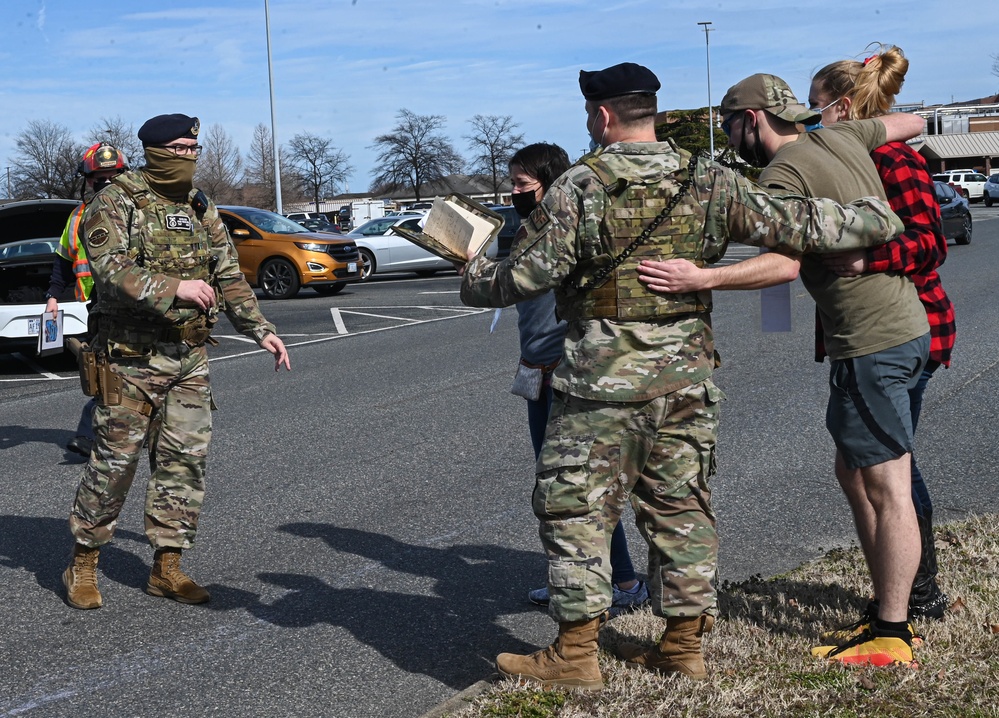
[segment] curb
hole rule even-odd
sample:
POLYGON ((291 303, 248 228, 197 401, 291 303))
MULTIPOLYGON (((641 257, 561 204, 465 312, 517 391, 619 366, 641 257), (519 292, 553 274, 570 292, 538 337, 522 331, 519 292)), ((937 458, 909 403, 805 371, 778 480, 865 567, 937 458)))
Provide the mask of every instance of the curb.
POLYGON ((446 712, 459 710, 465 706, 470 698, 477 696, 493 685, 493 680, 481 680, 472 685, 420 716, 417 718, 442 718, 446 712))

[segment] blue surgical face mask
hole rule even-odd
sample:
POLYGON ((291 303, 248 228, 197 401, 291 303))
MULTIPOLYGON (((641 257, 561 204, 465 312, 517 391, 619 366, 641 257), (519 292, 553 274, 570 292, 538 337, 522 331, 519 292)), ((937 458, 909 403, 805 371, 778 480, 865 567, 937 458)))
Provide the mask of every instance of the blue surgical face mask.
POLYGON ((591 153, 600 148, 602 146, 598 142, 591 137, 589 142, 588 151, 591 153))
POLYGON ((811 125, 805 125, 805 132, 811 132, 815 130, 822 129, 823 127, 821 121, 811 125))

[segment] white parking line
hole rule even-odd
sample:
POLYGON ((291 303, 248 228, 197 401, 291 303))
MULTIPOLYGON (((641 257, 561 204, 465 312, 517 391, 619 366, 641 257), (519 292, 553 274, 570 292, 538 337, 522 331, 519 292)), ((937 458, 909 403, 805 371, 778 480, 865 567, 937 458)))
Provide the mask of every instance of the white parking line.
POLYGON ((418 323, 424 321, 424 320, 380 314, 351 310, 341 310, 347 313, 362 316, 385 319, 418 323))
POLYGON ((330 311, 338 334, 344 335, 348 333, 339 309, 331 306, 330 311))
MULTIPOLYGON (((48 371, 28 357, 16 351, 10 355, 20 361, 43 378, 52 381, 77 379, 77 375, 73 374, 63 377, 48 371)), ((9 383, 29 381, 37 381, 39 377, 33 375, 21 377, 0 379, 0 383, 9 383)))
MULTIPOLYGON (((447 314, 428 319, 414 319, 406 317, 379 314, 343 309, 331 309, 337 333, 318 332, 313 334, 295 334, 281 335, 284 340, 293 337, 310 337, 301 342, 285 342, 288 348, 385 331, 422 324, 450 320, 493 311, 489 309, 462 307, 416 306, 394 306, 370 307, 374 309, 415 309, 447 312, 447 314), (342 317, 343 313, 354 314, 398 321, 407 323, 355 332, 348 331, 342 317)), ((28 358, 20 354, 13 354, 20 360, 47 379, 52 380, 67 380, 77 378, 75 374, 64 377, 48 372, 28 358)), ((211 358, 209 362, 217 362, 266 352, 265 348, 257 348, 247 351, 211 358)), ((239 335, 216 335, 217 339, 230 339, 255 343, 252 339, 239 335)), ((0 379, 0 382, 37 381, 38 377, 33 376, 13 379, 0 379)))

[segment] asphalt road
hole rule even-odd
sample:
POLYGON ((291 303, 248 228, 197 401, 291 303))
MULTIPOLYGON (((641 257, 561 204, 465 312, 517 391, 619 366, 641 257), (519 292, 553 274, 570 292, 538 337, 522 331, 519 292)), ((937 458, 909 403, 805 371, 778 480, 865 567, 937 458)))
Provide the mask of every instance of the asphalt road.
MULTIPOLYGON (((209 605, 185 606, 143 593, 152 553, 142 533, 140 489, 127 502, 114 543, 101 554, 102 610, 82 612, 64 605, 60 579, 71 545, 65 520, 82 466, 61 448, 72 435, 82 401, 71 366, 59 358, 38 362, 0 354, 0 458, 6 489, 0 497, 0 583, 3 587, 0 717, 85 715, 418 716, 490 673, 494 654, 544 646, 554 633, 549 618, 526 602, 525 592, 543 582, 544 566, 529 501, 533 465, 523 400, 507 393, 517 357, 515 311, 504 309, 492 333, 493 312, 462 308, 454 273, 427 279, 380 280, 325 299, 307 290, 291 301, 262 303, 292 348, 293 372, 274 375, 272 359, 221 325, 221 346, 213 350, 212 380, 218 402, 207 495, 197 549, 185 554, 184 567, 213 593, 209 605)), ((784 335, 759 332, 759 293, 716 293, 715 328, 724 363, 715 378, 726 393, 714 498, 721 535, 721 579, 775 574, 853 540, 853 524, 831 472, 832 447, 823 426, 826 370, 811 359, 812 303, 799 283, 792 285, 794 330, 784 335)), ((975 241, 952 249, 941 274, 957 307, 959 334, 953 369, 939 371, 927 391, 919 435, 919 456, 941 521, 997 509, 996 416, 999 399, 995 266, 999 263, 999 209, 974 206, 975 241)), ((642 568, 646 551, 630 526, 635 564, 642 568)), ((731 259, 753 252, 733 245, 731 259)), ((149 474, 140 468, 138 489, 149 474)))

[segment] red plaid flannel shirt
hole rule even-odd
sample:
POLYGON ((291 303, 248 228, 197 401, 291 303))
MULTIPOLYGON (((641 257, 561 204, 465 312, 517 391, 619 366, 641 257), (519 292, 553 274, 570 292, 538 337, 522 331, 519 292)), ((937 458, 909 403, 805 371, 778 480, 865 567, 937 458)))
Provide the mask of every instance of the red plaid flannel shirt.
MULTIPOLYGON (((890 207, 900 217, 906 229, 901 235, 889 243, 868 249, 868 272, 898 272, 910 276, 927 313, 931 339, 929 359, 949 367, 956 331, 954 308, 943 288, 937 269, 946 259, 947 243, 942 231, 939 206, 936 200, 933 183, 927 171, 924 158, 903 142, 893 142, 877 148, 871 155, 883 184, 890 207)), ((825 355, 821 328, 817 326, 816 360, 821 362, 825 355)))

